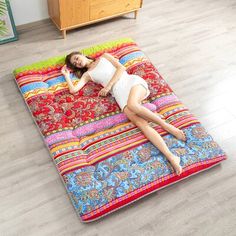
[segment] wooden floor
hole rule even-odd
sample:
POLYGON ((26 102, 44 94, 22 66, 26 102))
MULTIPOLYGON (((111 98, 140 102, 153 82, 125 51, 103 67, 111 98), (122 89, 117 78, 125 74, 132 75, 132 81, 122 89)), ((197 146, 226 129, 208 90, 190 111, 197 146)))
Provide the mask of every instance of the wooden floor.
POLYGON ((234 0, 174 0, 143 0, 143 7, 140 11, 135 21, 132 14, 67 32, 67 39, 63 40, 61 34, 49 20, 26 26, 18 27, 19 36, 20 40, 0 46, 0 70, 1 74, 0 83, 0 154, 1 158, 0 177, 0 235, 38 235, 42 236, 46 235, 113 236, 155 235, 162 236, 236 236, 236 230, 236 65, 236 4, 234 0), (199 119, 208 131, 228 154, 228 160, 213 168, 177 183, 152 194, 95 222, 85 224, 80 222, 42 139, 18 90, 12 74, 14 68, 63 54, 78 49, 122 37, 132 37, 153 63, 180 99, 199 119))

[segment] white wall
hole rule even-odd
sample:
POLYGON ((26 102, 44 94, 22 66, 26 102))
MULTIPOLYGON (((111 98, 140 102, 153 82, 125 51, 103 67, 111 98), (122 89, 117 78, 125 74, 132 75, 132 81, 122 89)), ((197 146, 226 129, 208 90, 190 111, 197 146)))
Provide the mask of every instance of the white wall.
POLYGON ((20 25, 32 22, 41 20, 47 18, 49 18, 47 4, 47 0, 10 0, 10 3, 12 11, 13 17, 14 17, 15 25, 20 25))

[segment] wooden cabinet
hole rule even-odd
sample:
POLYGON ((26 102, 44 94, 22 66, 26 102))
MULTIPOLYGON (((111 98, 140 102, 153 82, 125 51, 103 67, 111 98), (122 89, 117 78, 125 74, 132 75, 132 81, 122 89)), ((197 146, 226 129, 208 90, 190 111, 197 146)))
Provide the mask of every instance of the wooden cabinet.
POLYGON ((61 24, 61 28, 65 28, 72 27, 75 25, 82 23, 87 22, 89 18, 89 1, 85 0, 60 0, 60 7, 61 11, 60 12, 61 24))
POLYGON ((47 0, 48 4, 48 9, 49 15, 52 20, 58 28, 60 31, 61 29, 64 39, 66 36, 66 32, 67 30, 94 23, 100 21, 125 14, 130 12, 134 12, 134 16, 136 19, 138 10, 142 7, 142 0, 47 0))

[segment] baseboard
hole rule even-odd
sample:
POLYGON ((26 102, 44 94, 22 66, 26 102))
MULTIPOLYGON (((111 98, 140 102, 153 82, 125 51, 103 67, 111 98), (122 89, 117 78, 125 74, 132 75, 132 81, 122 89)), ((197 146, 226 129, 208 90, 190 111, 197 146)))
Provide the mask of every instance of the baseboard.
POLYGON ((51 22, 51 19, 50 18, 46 18, 41 20, 28 23, 19 25, 16 26, 16 30, 18 31, 32 28, 33 27, 43 24, 51 22))

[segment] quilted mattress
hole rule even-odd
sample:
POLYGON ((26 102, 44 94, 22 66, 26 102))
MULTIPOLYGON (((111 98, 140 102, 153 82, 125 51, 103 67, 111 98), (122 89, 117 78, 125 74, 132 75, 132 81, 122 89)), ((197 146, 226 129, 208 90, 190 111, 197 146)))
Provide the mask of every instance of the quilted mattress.
MULTIPOLYGON (((105 97, 97 97, 102 86, 91 81, 75 94, 70 94, 66 81, 60 70, 64 63, 66 54, 17 68, 13 72, 17 86, 41 135, 75 209, 81 221, 86 222, 93 221, 162 188, 216 165, 227 158, 225 153, 199 121, 180 100, 136 42, 131 38, 122 38, 104 43, 79 50, 92 57, 97 58, 105 52, 110 53, 119 59, 126 68, 128 73, 139 75, 147 81, 151 94, 142 104, 154 112, 162 114, 169 123, 185 131, 187 138, 186 142, 178 140, 155 123, 148 122, 163 138, 172 152, 181 157, 181 164, 184 172, 178 177, 170 164, 154 145, 142 134, 141 130, 131 123, 110 94, 105 97)), ((79 79, 71 75, 72 81, 76 85, 79 79)))

